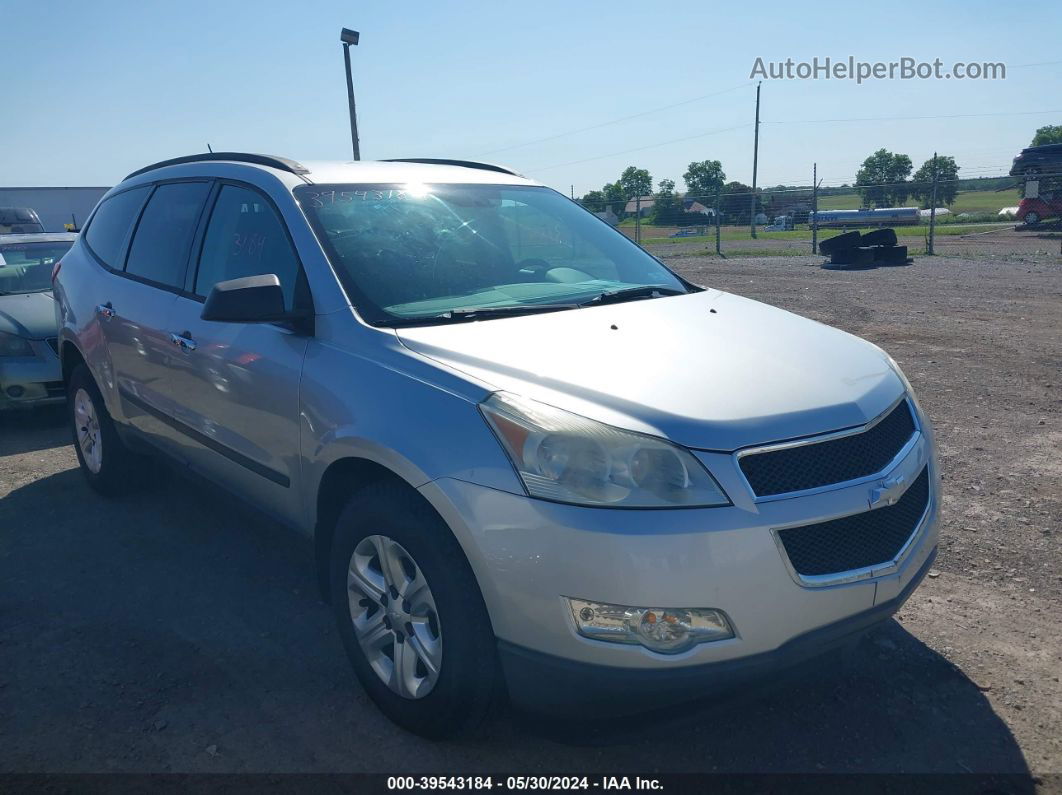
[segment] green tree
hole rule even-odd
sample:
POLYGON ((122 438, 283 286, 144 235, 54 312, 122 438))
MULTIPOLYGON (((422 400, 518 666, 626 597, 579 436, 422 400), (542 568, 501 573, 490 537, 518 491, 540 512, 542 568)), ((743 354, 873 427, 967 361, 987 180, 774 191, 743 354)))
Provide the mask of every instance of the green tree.
POLYGON ((600 190, 591 190, 581 197, 580 202, 583 206, 593 212, 599 212, 604 210, 607 203, 604 192, 600 190))
POLYGON ((930 158, 914 173, 910 192, 913 197, 919 200, 924 208, 929 208, 932 202, 934 170, 937 175, 937 206, 945 205, 949 206, 954 203, 958 190, 958 177, 959 167, 952 156, 938 155, 935 160, 930 158))
POLYGON ((652 224, 666 226, 674 226, 687 224, 691 221, 684 209, 682 200, 675 193, 675 181, 668 179, 663 179, 658 184, 658 191, 655 195, 655 199, 652 218, 652 224))
MULTIPOLYGON (((752 191, 751 187, 737 181, 731 181, 724 186, 721 198, 721 209, 724 221, 729 224, 748 224, 750 220, 750 213, 751 205, 750 198, 752 191)), ((762 211, 762 199, 757 195, 757 212, 762 211)))
POLYGON ((1030 146, 1037 146, 1049 144, 1062 143, 1062 125, 1047 125, 1036 130, 1034 137, 1030 146))
POLYGON ((618 181, 624 193, 625 198, 629 199, 640 196, 649 196, 652 192, 652 179, 648 170, 629 166, 623 172, 618 181))
POLYGON ((718 189, 722 188, 726 180, 726 176, 722 169, 721 162, 717 160, 705 160, 698 162, 691 162, 683 175, 683 179, 687 187, 687 196, 701 198, 710 202, 718 189))
POLYGON ((884 207, 900 205, 905 202, 910 192, 910 186, 904 183, 911 173, 913 165, 909 157, 903 154, 894 154, 883 148, 866 158, 856 176, 856 185, 866 205, 884 207))
POLYGON ((611 208, 613 212, 620 216, 623 214, 627 199, 627 195, 623 186, 618 183, 608 183, 603 187, 602 192, 606 205, 611 208))

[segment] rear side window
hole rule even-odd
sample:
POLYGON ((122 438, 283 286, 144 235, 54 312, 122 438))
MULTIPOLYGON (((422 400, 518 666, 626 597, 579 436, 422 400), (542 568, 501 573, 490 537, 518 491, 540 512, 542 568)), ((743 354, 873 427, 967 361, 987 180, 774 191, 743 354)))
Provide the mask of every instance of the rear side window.
POLYGON ((85 239, 93 253, 110 267, 120 269, 122 264, 121 258, 132 227, 147 195, 150 191, 150 186, 144 186, 117 194, 105 200, 96 211, 88 228, 85 233, 85 239))
POLYGON ((210 188, 210 182, 185 182, 159 185, 149 200, 134 234, 126 264, 126 272, 161 285, 172 287, 183 286, 185 269, 193 235, 205 200, 210 188))
POLYGON ((254 275, 275 274, 279 279, 288 309, 292 308, 299 268, 298 261, 289 241, 284 224, 268 201, 255 191, 232 185, 224 185, 221 190, 211 215, 202 246, 195 288, 197 295, 206 296, 218 282, 254 275))

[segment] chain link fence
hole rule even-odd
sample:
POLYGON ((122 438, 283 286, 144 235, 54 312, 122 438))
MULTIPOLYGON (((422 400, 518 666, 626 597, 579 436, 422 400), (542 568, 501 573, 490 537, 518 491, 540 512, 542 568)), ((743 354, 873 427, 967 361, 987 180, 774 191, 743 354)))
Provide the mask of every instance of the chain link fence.
POLYGON ((626 202, 577 200, 580 204, 636 242, 657 253, 661 251, 714 253, 723 256, 792 256, 818 254, 818 243, 835 235, 854 230, 893 228, 912 255, 932 254, 952 240, 1022 225, 1039 230, 1058 227, 1057 219, 1062 213, 1062 171, 978 180, 965 179, 820 187, 781 187, 731 192, 723 188, 709 195, 669 193, 630 197, 626 202))

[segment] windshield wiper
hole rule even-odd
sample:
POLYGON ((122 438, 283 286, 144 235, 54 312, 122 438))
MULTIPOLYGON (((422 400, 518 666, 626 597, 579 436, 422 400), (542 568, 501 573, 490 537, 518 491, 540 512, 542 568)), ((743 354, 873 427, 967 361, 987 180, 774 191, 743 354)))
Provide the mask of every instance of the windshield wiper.
POLYGON ((480 319, 564 310, 575 308, 574 304, 528 304, 524 305, 511 305, 461 308, 450 310, 435 316, 431 319, 480 319))
POLYGON ((588 306, 611 303, 616 303, 639 298, 651 298, 686 294, 686 291, 663 286, 639 286, 603 292, 579 304, 579 306, 588 306))
POLYGON ((390 327, 405 327, 410 326, 433 325, 446 321, 459 322, 457 321, 488 319, 564 310, 576 308, 577 304, 529 304, 525 305, 510 305, 487 307, 469 307, 450 310, 436 315, 415 316, 382 321, 378 324, 390 327))

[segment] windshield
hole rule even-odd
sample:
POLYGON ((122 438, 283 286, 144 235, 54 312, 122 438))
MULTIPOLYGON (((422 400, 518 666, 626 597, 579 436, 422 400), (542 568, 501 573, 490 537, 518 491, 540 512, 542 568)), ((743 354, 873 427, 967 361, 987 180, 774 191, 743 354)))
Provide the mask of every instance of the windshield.
POLYGON ((52 290, 51 275, 53 265, 72 247, 72 240, 58 242, 22 242, 10 244, 0 244, 0 294, 42 292, 52 290))
POLYGON ((557 192, 543 187, 484 185, 347 185, 302 185, 294 191, 353 302, 369 322, 381 325, 439 322, 575 307, 618 291, 630 290, 629 300, 689 291, 684 283, 635 244, 557 192), (658 286, 661 292, 641 289, 658 286))

